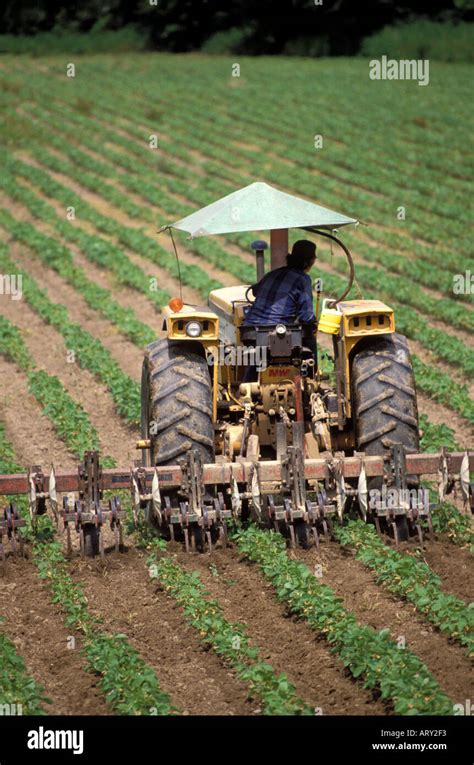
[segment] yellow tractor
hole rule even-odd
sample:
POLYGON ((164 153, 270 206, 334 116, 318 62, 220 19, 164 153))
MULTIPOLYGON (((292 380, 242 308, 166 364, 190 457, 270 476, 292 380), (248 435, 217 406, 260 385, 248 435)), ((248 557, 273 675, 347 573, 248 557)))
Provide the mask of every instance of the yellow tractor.
MULTIPOLYGON (((342 522, 345 513, 356 513, 393 537, 396 544, 414 534, 423 544, 423 529, 432 530, 429 494, 419 485, 422 475, 437 480, 439 502, 459 486, 466 513, 474 509, 474 486, 469 479, 474 467, 474 451, 419 454, 418 415, 414 377, 406 338, 396 333, 393 309, 378 300, 347 300, 355 276, 351 253, 334 232, 358 221, 287 194, 264 183, 253 183, 171 225, 193 237, 240 232, 270 231, 271 270, 286 264, 289 228, 300 229, 336 242, 346 254, 350 271, 347 287, 340 296, 325 299, 319 313, 317 292, 315 314, 320 316, 315 330, 301 324, 254 325, 244 321, 253 296, 250 284, 212 290, 206 306, 185 305, 180 298, 173 298, 163 312, 164 337, 146 347, 142 376, 140 460, 132 467, 101 468, 98 452, 86 452, 76 471, 51 468, 49 478, 37 464, 22 474, 0 475, 0 497, 27 493, 33 526, 49 505, 57 524, 62 519, 70 551, 72 528, 79 533, 81 555, 105 554, 103 528, 107 523, 114 532, 116 550, 122 549, 122 529, 126 514, 117 496, 105 501, 105 492, 130 488, 135 523, 147 520, 169 539, 183 540, 187 550, 211 550, 214 544, 226 545, 229 518, 245 523, 252 519, 285 534, 293 546, 320 545, 321 533, 328 538, 333 521, 342 522), (323 370, 315 341, 325 334, 332 338, 334 368, 323 370)), ((13 500, 0 510, 0 568, 6 557, 4 539, 17 549, 17 529, 25 524, 13 500)), ((256 255, 256 281, 264 276, 266 242, 257 239, 252 245, 256 255)))
MULTIPOLYGON (((383 498, 383 484, 405 490, 417 487, 417 475, 407 474, 406 456, 418 452, 419 438, 416 390, 406 337, 395 333, 394 310, 378 300, 344 300, 351 288, 354 274, 351 254, 333 231, 358 221, 280 191, 264 183, 254 183, 174 223, 173 228, 188 232, 192 237, 246 231, 270 230, 272 270, 284 265, 288 249, 288 228, 297 228, 332 239, 342 247, 350 264, 350 279, 343 296, 324 300, 316 332, 333 336, 335 384, 331 384, 308 347, 307 328, 296 323, 242 327, 252 296, 249 284, 212 290, 206 306, 187 305, 176 297, 163 312, 164 337, 147 346, 142 375, 142 464, 147 467, 180 465, 182 481, 166 494, 155 490, 155 502, 145 502, 148 517, 174 538, 178 530, 188 548, 203 549, 226 535, 226 520, 233 515, 248 516, 287 532, 292 544, 308 545, 312 538, 318 545, 320 533, 328 534, 332 517, 352 508, 390 529, 396 540, 406 539, 423 515, 429 517, 429 506, 414 492, 389 507, 383 498), (251 363, 256 370, 252 382, 246 373, 251 363)), ((256 252, 256 279, 263 277, 265 242, 259 239, 251 245, 256 252)), ((136 470, 137 493, 145 496, 144 470, 136 470)))

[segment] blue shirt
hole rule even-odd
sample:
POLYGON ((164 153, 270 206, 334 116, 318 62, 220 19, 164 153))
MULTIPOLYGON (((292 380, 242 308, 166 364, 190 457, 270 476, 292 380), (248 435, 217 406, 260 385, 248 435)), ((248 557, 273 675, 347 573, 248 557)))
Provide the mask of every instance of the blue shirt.
POLYGON ((310 276, 302 270, 285 266, 268 272, 257 284, 252 286, 252 291, 256 298, 245 316, 244 326, 263 324, 292 323, 298 321, 303 323, 315 321, 313 306, 312 285, 310 276))

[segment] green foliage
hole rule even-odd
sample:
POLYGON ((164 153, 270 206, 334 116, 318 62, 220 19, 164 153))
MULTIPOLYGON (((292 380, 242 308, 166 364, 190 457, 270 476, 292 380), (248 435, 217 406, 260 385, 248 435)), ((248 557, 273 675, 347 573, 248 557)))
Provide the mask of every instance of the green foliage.
POLYGON ((118 30, 91 30, 85 33, 64 29, 58 29, 46 32, 41 32, 32 36, 0 35, 0 53, 7 54, 41 56, 57 54, 80 55, 106 53, 113 53, 117 54, 141 51, 146 47, 146 37, 132 26, 128 26, 118 30))
POLYGON ((29 676, 23 659, 17 654, 15 646, 6 635, 0 632, 0 709, 4 704, 13 705, 16 713, 20 714, 17 707, 21 706, 21 714, 32 715, 45 715, 44 704, 52 702, 44 696, 44 689, 33 678, 29 676))
POLYGON ((418 611, 424 615, 442 631, 468 648, 469 653, 474 654, 474 604, 468 605, 455 596, 442 591, 440 580, 425 563, 416 560, 410 555, 388 548, 377 534, 375 528, 361 521, 349 521, 346 526, 335 529, 336 538, 343 544, 353 546, 357 549, 356 558, 376 573, 376 581, 382 584, 390 591, 413 603, 418 611))
POLYGON ((420 450, 424 452, 438 452, 442 447, 446 447, 449 451, 456 451, 461 449, 455 438, 455 434, 452 428, 445 424, 437 425, 430 422, 426 414, 419 415, 419 427, 422 434, 420 441, 420 450))
POLYGON ((0 315, 0 352, 16 364, 21 369, 28 372, 33 366, 28 350, 23 340, 20 332, 18 328, 2 315, 0 315))
POLYGON ((168 695, 161 690, 155 673, 142 659, 123 634, 106 634, 100 630, 100 622, 89 613, 87 600, 80 585, 74 581, 69 573, 67 564, 59 542, 36 542, 33 547, 34 557, 41 578, 45 579, 52 593, 52 601, 60 605, 65 614, 65 624, 82 632, 85 636, 84 649, 88 670, 100 676, 100 686, 110 706, 117 714, 134 715, 167 715, 173 711, 168 695))
POLYGON ((75 455, 81 458, 85 450, 99 450, 100 446, 99 439, 97 432, 90 422, 88 415, 81 405, 73 400, 57 377, 50 375, 43 370, 30 373, 29 378, 29 390, 41 404, 44 412, 50 419, 59 435, 75 455))
MULTIPOLYGON (((140 403, 140 392, 139 385, 124 373, 99 340, 91 335, 80 326, 69 319, 66 306, 51 302, 45 290, 41 290, 29 274, 23 274, 23 295, 33 310, 45 321, 55 327, 64 337, 67 347, 74 350, 80 366, 88 369, 108 388, 115 403, 118 413, 131 424, 135 425, 139 423, 140 403)), ((0 248, 0 267, 8 273, 18 272, 18 268, 6 253, 5 248, 0 248)))
POLYGON ((279 599, 287 604, 291 612, 306 619, 319 634, 325 637, 354 677, 362 677, 365 688, 379 688, 382 699, 391 699, 397 714, 406 715, 435 714, 439 715, 452 714, 452 704, 440 688, 437 682, 418 657, 407 649, 399 649, 386 630, 378 632, 367 626, 359 624, 353 614, 346 610, 331 588, 319 582, 302 562, 289 559, 286 553, 285 541, 277 534, 252 527, 236 535, 239 551, 258 564, 263 573, 272 583, 279 599))
MULTIPOLYGON (((123 634, 109 634, 102 631, 100 620, 90 614, 87 599, 80 584, 74 581, 69 572, 68 564, 63 554, 61 544, 54 540, 54 531, 50 518, 46 516, 39 517, 38 532, 33 534, 29 520, 26 497, 16 498, 27 523, 27 536, 32 545, 34 562, 40 576, 46 583, 52 594, 52 601, 58 605, 64 613, 66 625, 81 632, 84 637, 83 651, 86 657, 88 670, 100 676, 100 686, 110 706, 117 714, 132 715, 167 715, 175 712, 168 695, 162 691, 155 673, 142 659, 123 634)), ((6 439, 4 425, 0 421, 0 472, 22 472, 16 460, 13 449, 6 439)), ((41 714, 37 710, 40 700, 40 689, 20 677, 16 681, 19 694, 23 684, 25 703, 30 714, 41 714)), ((2 684, 5 683, 5 694, 9 688, 2 669, 2 637, 0 633, 0 704, 2 697, 2 684)), ((10 695, 12 701, 21 702, 23 697, 10 695)), ((8 682, 13 689, 14 679, 9 678, 8 682)), ((7 679, 12 673, 7 664, 7 679)), ((17 670, 21 665, 16 661, 17 670)))
POLYGON ((100 448, 98 435, 91 423, 87 414, 81 405, 73 400, 59 379, 43 370, 36 370, 18 328, 4 317, 0 315, 0 352, 13 362, 28 375, 28 389, 42 406, 44 413, 52 422, 58 434, 76 456, 81 457, 85 450, 100 448))
POLYGON ((474 546, 474 535, 471 518, 463 514, 454 506, 447 502, 445 502, 438 506, 432 517, 433 531, 446 534, 453 543, 462 546, 469 545, 474 546))
POLYGON ((183 609, 187 620, 198 631, 203 641, 225 660, 250 687, 250 697, 258 696, 263 702, 265 715, 312 715, 312 709, 298 698, 294 687, 283 674, 276 675, 274 668, 260 658, 258 649, 251 646, 244 625, 230 622, 224 617, 222 607, 217 600, 211 599, 200 580, 198 572, 190 574, 182 569, 174 557, 164 556, 158 559, 152 554, 147 561, 153 577, 157 577, 167 592, 172 595, 183 609))
POLYGON ((427 19, 417 19, 406 23, 387 26, 364 40, 361 47, 361 55, 373 58, 384 56, 400 59, 429 59, 435 61, 458 62, 474 62, 473 41, 473 24, 464 22, 455 23, 447 21, 441 22, 432 21, 427 19))

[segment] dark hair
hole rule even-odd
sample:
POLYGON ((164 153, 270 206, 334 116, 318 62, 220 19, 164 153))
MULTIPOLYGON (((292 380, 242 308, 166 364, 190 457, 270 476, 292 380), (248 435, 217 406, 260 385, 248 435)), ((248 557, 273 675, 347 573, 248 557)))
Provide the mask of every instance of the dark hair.
POLYGON ((306 240, 299 240, 293 244, 291 253, 288 254, 286 258, 288 267, 304 270, 313 263, 316 257, 316 245, 312 241, 306 240))

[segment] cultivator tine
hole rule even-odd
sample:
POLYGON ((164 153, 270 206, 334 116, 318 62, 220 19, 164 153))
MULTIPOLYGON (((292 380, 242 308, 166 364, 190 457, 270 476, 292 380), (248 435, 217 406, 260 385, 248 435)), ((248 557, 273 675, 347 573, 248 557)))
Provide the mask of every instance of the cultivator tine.
POLYGON ((66 527, 66 552, 67 556, 71 556, 72 554, 72 546, 70 528, 68 524, 66 527))
POLYGON ((54 468, 52 465, 49 478, 49 498, 50 506, 54 516, 56 526, 58 526, 59 520, 58 509, 58 500, 56 488, 56 477, 54 468))
POLYGON ((323 518, 322 524, 324 535, 327 543, 328 542, 330 541, 330 537, 328 523, 325 518, 324 520, 323 518))
POLYGON ((382 537, 382 533, 380 523, 379 517, 376 515, 374 518, 376 530, 379 536, 382 537))
MULTIPOLYGON (((105 543, 103 531, 100 528, 98 532, 99 549, 99 553, 102 560, 105 559, 105 543)), ((115 534, 117 533, 117 526, 114 530, 115 534)), ((118 553, 118 547, 116 543, 116 550, 118 553)))
POLYGON ((218 536, 219 542, 222 547, 225 548, 228 546, 228 539, 227 526, 225 522, 222 522, 221 526, 219 527, 218 536))
POLYGON ((464 509, 465 513, 468 513, 470 506, 470 480, 469 461, 469 457, 467 451, 465 451, 462 461, 459 475, 461 492, 463 500, 464 509))
POLYGON ((235 475, 234 470, 232 465, 230 469, 231 479, 231 499, 232 513, 235 518, 237 518, 240 516, 242 508, 242 501, 235 475))
POLYGON ((358 498, 359 508, 364 521, 367 522, 368 500, 367 481, 366 476, 365 465, 363 460, 361 460, 361 468, 358 481, 357 498, 358 498))
POLYGON ((449 480, 449 471, 446 450, 442 448, 440 456, 440 461, 438 471, 438 496, 440 504, 444 502, 446 494, 448 490, 449 480))
POLYGON ((290 544, 292 549, 296 549, 296 542, 294 524, 290 522, 289 526, 290 536, 290 544))
POLYGON ((23 554, 23 542, 21 534, 17 537, 17 529, 26 526, 25 521, 21 517, 17 508, 16 503, 12 501, 0 512, 0 559, 2 563, 2 573, 6 573, 6 548, 4 542, 4 536, 9 540, 12 551, 14 557, 16 557, 18 546, 20 549, 20 553, 23 554))
POLYGON ((212 554, 213 550, 212 540, 211 533, 208 529, 205 534, 206 538, 207 547, 210 554, 212 554))
POLYGON ((195 529, 191 529, 190 539, 191 545, 191 551, 195 553, 197 548, 196 543, 196 536, 195 529))
POLYGON ((419 538, 420 546, 423 547, 423 532, 420 524, 418 523, 414 525, 419 538))
POLYGON ((161 525, 162 518, 161 507, 161 499, 159 482, 158 473, 155 467, 155 469, 152 481, 151 498, 154 514, 158 521, 159 525, 161 525))
POLYGON ((251 481, 250 479, 251 487, 250 491, 251 493, 252 504, 255 510, 258 520, 261 520, 262 513, 261 510, 261 497, 260 484, 258 474, 258 467, 257 463, 253 463, 251 470, 251 481))
POLYGON ((391 524, 392 529, 395 543, 395 545, 398 549, 400 540, 399 539, 398 529, 397 525, 395 521, 391 522, 391 524))
POLYGON ((187 527, 183 529, 185 548, 186 553, 190 553, 189 529, 187 527))

